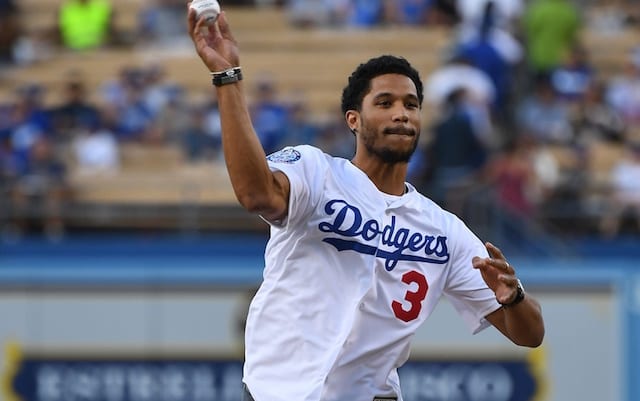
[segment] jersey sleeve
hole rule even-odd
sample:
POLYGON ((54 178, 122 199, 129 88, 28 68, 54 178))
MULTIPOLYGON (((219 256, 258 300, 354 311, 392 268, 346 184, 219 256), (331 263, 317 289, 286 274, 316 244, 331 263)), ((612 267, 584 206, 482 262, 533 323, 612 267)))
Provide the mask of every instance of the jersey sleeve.
POLYGON ((488 253, 484 245, 461 220, 455 218, 454 230, 455 234, 451 237, 456 239, 456 244, 451 254, 450 269, 444 292, 445 297, 449 300, 468 326, 474 335, 491 325, 485 316, 500 308, 494 293, 486 284, 479 271, 472 266, 472 260, 474 256, 488 257, 488 253))
POLYGON ((286 220, 275 223, 267 222, 271 224, 275 224, 280 227, 286 226, 292 221, 297 221, 311 212, 319 201, 327 165, 325 154, 320 150, 314 147, 306 145, 292 147, 286 147, 267 156, 267 161, 271 171, 280 171, 286 175, 290 184, 289 204, 286 220))

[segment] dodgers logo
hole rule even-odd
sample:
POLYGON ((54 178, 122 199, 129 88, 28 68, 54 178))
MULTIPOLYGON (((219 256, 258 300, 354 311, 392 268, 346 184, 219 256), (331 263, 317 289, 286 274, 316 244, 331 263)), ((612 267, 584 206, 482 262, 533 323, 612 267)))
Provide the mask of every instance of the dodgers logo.
POLYGON ((301 159, 301 154, 293 148, 289 147, 273 153, 267 156, 267 160, 277 163, 284 163, 291 164, 301 159))
POLYGON ((359 209, 343 200, 330 200, 325 206, 324 210, 328 216, 332 216, 332 221, 319 223, 318 227, 321 232, 337 234, 343 238, 331 237, 327 237, 321 240, 333 246, 339 251, 353 251, 385 259, 385 267, 387 271, 392 271, 399 261, 412 261, 442 264, 448 263, 449 255, 447 244, 447 237, 429 235, 418 232, 411 232, 408 228, 396 227, 396 217, 392 215, 390 224, 381 227, 377 220, 364 220, 359 209), (359 238, 366 243, 380 237, 380 243, 392 251, 386 250, 354 240, 344 238, 359 238))

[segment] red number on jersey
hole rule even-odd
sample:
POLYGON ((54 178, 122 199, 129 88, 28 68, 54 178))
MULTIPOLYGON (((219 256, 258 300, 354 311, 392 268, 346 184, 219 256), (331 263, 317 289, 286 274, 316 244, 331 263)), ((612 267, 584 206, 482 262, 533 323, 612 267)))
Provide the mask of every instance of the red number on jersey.
POLYGON ((410 291, 406 291, 404 299, 411 304, 408 310, 404 310, 402 303, 394 300, 391 305, 396 317, 405 322, 408 322, 417 318, 422 308, 422 302, 426 296, 428 288, 428 284, 424 275, 414 270, 406 273, 402 276, 402 281, 409 285, 413 283, 416 283, 418 287, 415 292, 410 291))

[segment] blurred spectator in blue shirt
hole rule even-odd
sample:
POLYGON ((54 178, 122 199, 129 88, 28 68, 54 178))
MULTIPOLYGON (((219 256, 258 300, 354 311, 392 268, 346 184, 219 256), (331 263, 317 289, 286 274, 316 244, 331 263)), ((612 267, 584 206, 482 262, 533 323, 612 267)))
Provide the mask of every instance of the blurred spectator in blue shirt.
POLYGON ((594 68, 588 58, 587 50, 576 43, 567 53, 562 63, 551 72, 551 83, 558 96, 567 101, 572 102, 580 101, 587 91, 595 76, 594 68))
POLYGON ((285 104, 277 98, 277 91, 275 82, 268 76, 260 77, 255 88, 255 97, 251 103, 250 112, 257 135, 266 153, 269 154, 281 148, 283 139, 286 137, 287 129, 289 122, 289 115, 288 110, 285 104))
POLYGON ((433 10, 433 0, 398 0, 395 2, 391 2, 392 5, 388 7, 387 18, 389 23, 405 26, 421 26, 428 25, 430 21, 430 17, 433 10))
POLYGON ((156 142, 158 134, 154 122, 155 115, 145 98, 145 91, 147 87, 147 78, 143 69, 134 67, 124 67, 120 70, 118 80, 106 83, 102 90, 102 95, 105 102, 104 106, 109 120, 113 122, 113 127, 119 141, 156 142))
POLYGON ((362 28, 367 28, 381 25, 386 20, 386 0, 351 0, 347 25, 351 27, 362 28))
POLYGON ((316 143, 319 130, 319 126, 312 120, 312 116, 307 106, 304 95, 300 94, 300 98, 296 99, 289 107, 289 113, 290 117, 285 138, 282 141, 285 146, 293 146, 303 144, 314 144, 316 143))
POLYGON ((42 137, 50 137, 52 133, 52 126, 50 113, 43 104, 43 100, 45 88, 38 84, 28 84, 18 89, 15 103, 11 108, 11 113, 9 125, 7 129, 10 137, 11 149, 18 159, 24 161, 29 149, 36 141, 42 137))
POLYGON ((559 99, 554 90, 548 74, 539 74, 536 78, 534 85, 533 92, 524 97, 518 105, 516 111, 516 119, 519 131, 522 134, 531 136, 541 143, 570 144, 573 140, 573 135, 568 107, 563 101, 559 99))
POLYGON ((631 130, 635 129, 640 131, 640 45, 631 51, 631 53, 624 67, 624 72, 611 78, 606 94, 607 102, 616 110, 621 114, 627 125, 631 130))

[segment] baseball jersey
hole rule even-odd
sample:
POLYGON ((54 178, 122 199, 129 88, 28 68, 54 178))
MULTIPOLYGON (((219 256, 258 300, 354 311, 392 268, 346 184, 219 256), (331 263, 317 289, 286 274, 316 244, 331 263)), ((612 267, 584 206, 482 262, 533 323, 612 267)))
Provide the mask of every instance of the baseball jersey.
POLYGON ((246 323, 244 381, 256 401, 373 401, 375 397, 395 397, 402 400, 397 369, 408 359, 411 340, 416 330, 430 315, 441 296, 446 296, 474 334, 490 324, 483 318, 501 306, 470 261, 475 256, 488 256, 483 244, 456 216, 443 210, 408 184, 406 195, 394 196, 380 192, 366 174, 347 160, 330 156, 311 146, 287 147, 267 157, 270 169, 282 171, 290 181, 289 211, 285 221, 271 224, 271 236, 266 248, 263 281, 250 306, 246 323))

